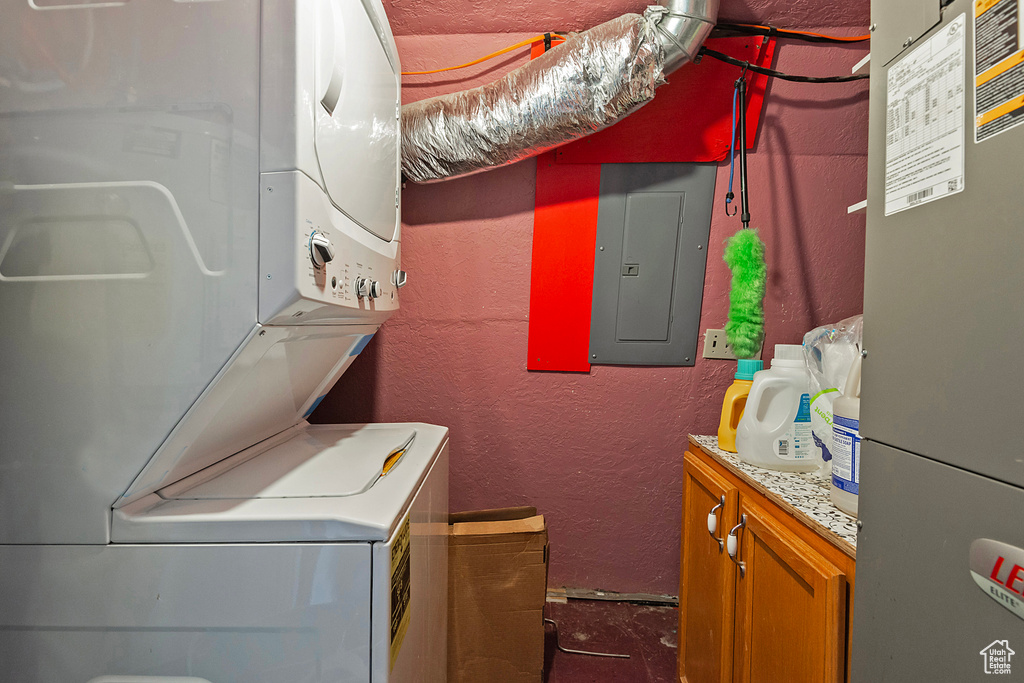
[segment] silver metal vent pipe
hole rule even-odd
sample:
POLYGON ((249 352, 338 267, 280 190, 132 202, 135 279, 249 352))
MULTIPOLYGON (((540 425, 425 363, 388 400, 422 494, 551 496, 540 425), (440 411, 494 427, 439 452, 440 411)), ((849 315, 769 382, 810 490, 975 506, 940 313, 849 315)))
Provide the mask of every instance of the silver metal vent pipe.
POLYGON ((668 75, 684 64, 693 61, 704 41, 717 21, 720 0, 660 0, 659 5, 650 7, 647 13, 660 15, 656 25, 659 41, 664 51, 664 73, 668 75))
POLYGON ((626 14, 584 32, 570 34, 563 44, 487 85, 413 103, 402 108, 402 163, 404 176, 416 182, 436 181, 513 163, 598 131, 631 114, 653 98, 655 88, 665 82, 664 76, 693 59, 717 20, 719 0, 662 0, 662 4, 649 7, 644 15, 626 14))

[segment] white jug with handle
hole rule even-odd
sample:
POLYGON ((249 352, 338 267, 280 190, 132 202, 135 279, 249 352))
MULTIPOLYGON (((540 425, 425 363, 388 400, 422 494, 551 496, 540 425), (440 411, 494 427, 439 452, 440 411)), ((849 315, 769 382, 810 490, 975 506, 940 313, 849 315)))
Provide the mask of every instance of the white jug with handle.
POLYGON ((736 445, 738 457, 748 463, 770 469, 786 471, 813 471, 819 468, 819 459, 813 447, 810 410, 810 379, 804 360, 801 345, 775 345, 775 354, 769 369, 755 373, 743 416, 737 428, 736 445))

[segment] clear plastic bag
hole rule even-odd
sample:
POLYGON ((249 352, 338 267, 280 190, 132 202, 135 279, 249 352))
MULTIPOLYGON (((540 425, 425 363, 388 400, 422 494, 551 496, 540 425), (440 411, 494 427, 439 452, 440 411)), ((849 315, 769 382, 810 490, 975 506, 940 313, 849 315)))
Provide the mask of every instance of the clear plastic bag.
POLYGON ((805 335, 803 341, 804 358, 811 377, 811 418, 814 447, 820 457, 824 474, 830 474, 833 444, 832 435, 832 402, 843 392, 846 379, 854 359, 861 353, 863 316, 858 315, 843 320, 835 324, 816 328, 805 335))

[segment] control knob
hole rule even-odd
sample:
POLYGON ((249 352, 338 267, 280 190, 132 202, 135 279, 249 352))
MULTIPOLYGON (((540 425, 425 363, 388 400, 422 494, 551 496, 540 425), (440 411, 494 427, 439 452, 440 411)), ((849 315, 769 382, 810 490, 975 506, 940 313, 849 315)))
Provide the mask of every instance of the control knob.
POLYGON ((325 234, 314 231, 310 238, 310 257, 313 263, 316 268, 321 268, 327 263, 331 262, 335 257, 335 252, 332 244, 325 234))
POLYGON ((365 298, 376 299, 383 295, 383 289, 381 285, 378 281, 368 278, 358 277, 355 282, 357 296, 360 298, 365 298))

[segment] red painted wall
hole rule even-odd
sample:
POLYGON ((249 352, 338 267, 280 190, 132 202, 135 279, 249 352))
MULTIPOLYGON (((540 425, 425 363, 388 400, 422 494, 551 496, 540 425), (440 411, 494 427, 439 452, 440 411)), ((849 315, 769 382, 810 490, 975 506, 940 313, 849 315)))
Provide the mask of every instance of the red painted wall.
MULTIPOLYGON (((409 276, 400 311, 385 326, 313 416, 317 422, 425 421, 451 428, 451 510, 531 504, 547 515, 551 542, 550 584, 630 592, 677 593, 682 460, 687 433, 714 433, 734 363, 699 359, 693 368, 594 367, 589 375, 526 372, 526 360, 535 163, 531 161, 441 184, 409 185, 403 193, 402 259, 409 276)), ((847 216, 846 208, 866 195, 867 84, 817 85, 771 83, 756 151, 749 157, 752 223, 766 241, 769 265, 766 358, 775 343, 797 343, 810 328, 862 311, 864 215, 847 216)), ((399 36, 399 48, 406 71, 461 63, 532 34, 495 34, 399 36)), ((719 167, 700 329, 724 326, 730 275, 721 258, 723 241, 741 225, 721 212, 729 165, 719 167)), ((862 47, 815 46, 782 41, 775 68, 796 74, 846 74, 867 50, 862 47)), ((521 55, 451 75, 405 78, 404 99, 411 101, 488 82, 527 58, 521 55)), ((833 30, 850 36, 851 28, 833 30)))

